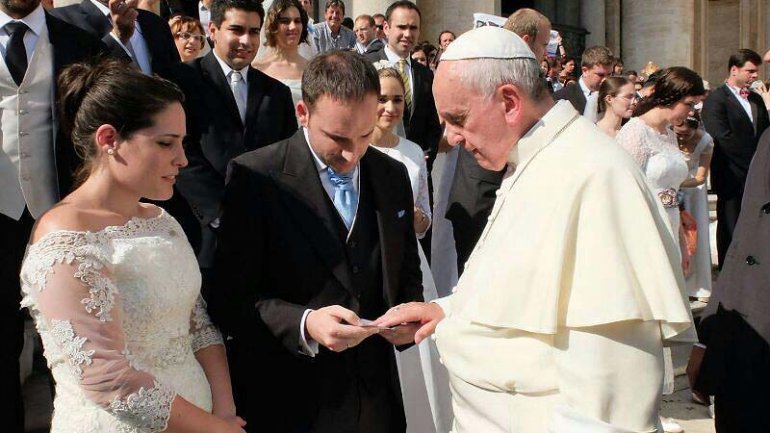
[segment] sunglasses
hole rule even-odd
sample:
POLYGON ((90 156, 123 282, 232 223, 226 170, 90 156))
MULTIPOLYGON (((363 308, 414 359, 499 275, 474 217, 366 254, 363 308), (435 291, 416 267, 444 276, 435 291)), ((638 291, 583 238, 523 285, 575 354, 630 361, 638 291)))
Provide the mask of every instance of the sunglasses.
POLYGON ((203 43, 206 37, 202 35, 198 35, 187 32, 178 32, 177 31, 176 36, 186 41, 193 40, 198 42, 203 43))
POLYGON ((380 30, 382 30, 384 25, 375 25, 374 28, 380 30))

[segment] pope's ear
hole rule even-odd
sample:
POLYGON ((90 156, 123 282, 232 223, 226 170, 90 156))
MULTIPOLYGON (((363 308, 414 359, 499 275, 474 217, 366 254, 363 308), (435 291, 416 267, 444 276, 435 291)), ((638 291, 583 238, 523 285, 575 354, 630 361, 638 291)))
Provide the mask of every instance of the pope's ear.
POLYGON ((522 104, 524 96, 521 89, 512 84, 504 84, 498 88, 498 95, 504 107, 506 121, 510 124, 517 122, 522 110, 522 104))

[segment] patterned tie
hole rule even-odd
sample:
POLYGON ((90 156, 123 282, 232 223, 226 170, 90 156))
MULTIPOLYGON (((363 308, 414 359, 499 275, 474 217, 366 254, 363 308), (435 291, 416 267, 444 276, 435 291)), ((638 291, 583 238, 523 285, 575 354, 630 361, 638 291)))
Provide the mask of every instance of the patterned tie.
POLYGON ((358 198, 353 183, 353 171, 347 174, 337 173, 329 166, 327 169, 330 180, 335 188, 333 201, 336 208, 339 212, 348 230, 351 228, 355 214, 358 202, 358 198))
POLYGON ((234 98, 236 102, 241 120, 245 124, 247 104, 247 86, 243 79, 242 74, 238 71, 233 70, 230 74, 230 86, 232 90, 234 98))
POLYGON ((24 22, 9 22, 4 27, 6 32, 11 36, 6 48, 5 62, 14 81, 19 86, 22 82, 28 66, 26 50, 23 39, 25 34, 29 28, 24 22))
POLYGON ((750 93, 749 89, 745 88, 741 88, 740 90, 739 88, 739 94, 744 100, 748 100, 749 93, 750 93))
POLYGON ((404 96, 406 104, 407 109, 410 116, 412 112, 412 106, 413 102, 412 97, 411 84, 410 75, 406 69, 407 62, 406 59, 400 59, 397 64, 397 67, 400 74, 405 87, 405 94, 404 96))

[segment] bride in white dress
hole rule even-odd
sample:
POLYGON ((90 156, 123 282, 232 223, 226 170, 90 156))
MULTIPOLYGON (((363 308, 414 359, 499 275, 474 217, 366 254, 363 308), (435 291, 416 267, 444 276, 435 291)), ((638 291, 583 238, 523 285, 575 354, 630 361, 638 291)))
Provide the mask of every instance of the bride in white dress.
MULTIPOLYGON (((451 398, 446 370, 439 362, 439 356, 434 342, 429 339, 416 346, 402 352, 397 352, 397 361, 407 423, 407 433, 446 433, 451 429, 453 417, 451 406, 451 398)), ((372 138, 372 147, 403 163, 406 167, 410 178, 415 205, 415 231, 418 238, 422 238, 430 226, 431 219, 425 155, 417 144, 395 134, 394 130, 401 121, 404 110, 404 85, 399 75, 398 71, 385 64, 377 64, 381 88, 378 107, 378 119, 372 138)), ((427 260, 421 247, 418 242, 418 248, 423 278, 423 295, 426 303, 438 297, 435 284, 427 260)))
MULTIPOLYGON (((689 116, 693 115, 695 105, 703 99, 704 90, 702 80, 695 72, 683 67, 673 67, 665 69, 656 83, 654 93, 640 101, 635 114, 639 116, 631 119, 622 127, 616 137, 618 144, 630 153, 639 165, 645 175, 648 185, 653 193, 658 197, 668 216, 671 235, 680 248, 683 271, 687 270, 690 265, 687 254, 682 251, 683 247, 678 194, 679 188, 689 175, 689 168, 685 157, 678 148, 676 135, 670 128, 671 124, 679 125, 689 116)), ((674 393, 674 374, 670 348, 664 348, 664 373, 663 394, 668 395, 674 393)), ((669 419, 661 419, 666 432, 682 432, 683 428, 669 419)))
POLYGON ((176 174, 187 164, 182 145, 186 125, 181 92, 170 82, 144 75, 118 61, 106 61, 97 65, 74 65, 59 78, 59 91, 63 91, 61 121, 72 129, 73 142, 84 161, 85 182, 37 221, 22 268, 23 305, 29 308, 43 341, 44 353, 56 383, 51 433, 93 433, 200 432, 243 433, 244 422, 236 416, 222 338, 209 320, 200 292, 201 279, 194 254, 181 228, 171 216, 154 205, 139 203, 140 197, 164 201, 171 197, 176 174))

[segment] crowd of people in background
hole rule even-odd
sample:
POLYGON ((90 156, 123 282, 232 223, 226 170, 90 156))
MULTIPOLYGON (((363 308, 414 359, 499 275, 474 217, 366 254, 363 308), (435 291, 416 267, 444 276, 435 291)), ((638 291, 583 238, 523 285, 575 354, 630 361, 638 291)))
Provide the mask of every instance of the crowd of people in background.
MULTIPOLYGON (((421 38, 422 14, 416 3, 398 0, 385 10, 349 17, 344 0, 326 0, 316 22, 312 0, 234 0, 162 1, 145 8, 136 0, 89 0, 56 9, 34 0, 0 3, 0 105, 4 106, 0 168, 0 229, 3 233, 0 325, 12 343, 0 360, 0 415, 11 433, 24 432, 19 366, 25 316, 19 306, 28 307, 41 335, 56 386, 56 410, 51 432, 70 432, 78 421, 97 431, 218 431, 448 433, 460 405, 450 399, 450 377, 434 340, 414 341, 420 326, 410 321, 394 326, 359 320, 385 318, 406 303, 438 300, 450 294, 479 249, 506 183, 520 175, 513 160, 491 165, 456 130, 470 127, 462 115, 441 109, 437 89, 441 63, 496 58, 494 40, 515 34, 509 59, 540 67, 511 72, 530 87, 521 98, 542 118, 578 113, 598 142, 614 142, 644 179, 643 192, 628 190, 666 217, 652 238, 635 240, 678 259, 675 275, 666 277, 694 307, 705 307, 687 370, 694 401, 713 407, 718 433, 770 431, 762 416, 770 374, 770 325, 764 310, 770 301, 762 291, 770 276, 760 271, 766 254, 767 166, 770 84, 757 80, 763 57, 745 48, 725 59, 726 82, 713 88, 693 70, 676 65, 630 68, 605 45, 571 54, 558 40, 553 51, 550 19, 527 7, 513 13, 486 47, 453 46, 468 29, 444 29, 433 42, 421 38), (716 264, 712 260, 708 193, 716 195, 716 264), (159 298, 147 285, 181 288, 177 295, 159 298), (262 386, 275 391, 266 399, 253 393, 262 386), (120 294, 119 285, 135 288, 134 295, 120 294), (722 273, 712 288, 714 266, 722 273), (133 243, 140 234, 152 241, 133 243)), ((674 371, 670 350, 655 344, 663 364, 659 396, 673 393, 674 371)), ((684 431, 673 419, 659 417, 654 407, 655 427, 669 433, 684 431)), ((458 432, 479 431, 454 424, 458 432)))

